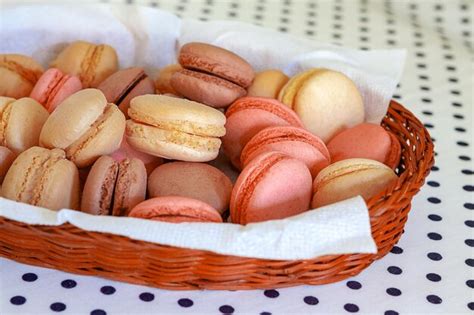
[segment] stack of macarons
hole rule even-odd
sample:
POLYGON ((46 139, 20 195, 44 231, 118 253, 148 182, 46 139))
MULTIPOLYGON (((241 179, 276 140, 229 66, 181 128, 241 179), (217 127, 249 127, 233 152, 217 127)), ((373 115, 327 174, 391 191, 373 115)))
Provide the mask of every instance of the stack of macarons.
POLYGON ((2 197, 55 210, 69 208, 95 215, 125 216, 171 222, 230 222, 241 224, 286 218, 305 211, 358 195, 368 199, 380 193, 398 179, 395 170, 400 162, 401 146, 396 136, 381 126, 364 122, 365 116, 363 98, 353 81, 342 73, 327 69, 311 69, 291 77, 276 69, 269 69, 255 73, 251 65, 240 56, 223 48, 204 43, 188 43, 182 46, 177 56, 177 62, 160 69, 156 80, 140 67, 119 69, 117 52, 109 45, 77 41, 66 46, 46 70, 29 56, 10 54, 0 56, 0 178, 2 197), (228 175, 230 167, 239 174, 233 182, 228 175))

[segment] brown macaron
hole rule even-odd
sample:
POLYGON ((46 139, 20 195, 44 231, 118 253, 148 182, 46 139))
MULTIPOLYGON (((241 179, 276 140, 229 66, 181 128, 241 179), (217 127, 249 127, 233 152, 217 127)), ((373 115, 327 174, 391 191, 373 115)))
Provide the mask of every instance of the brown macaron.
POLYGON ((125 159, 119 162, 108 156, 102 156, 93 165, 89 173, 85 184, 82 198, 81 209, 84 212, 97 215, 103 215, 126 216, 133 207, 145 199, 147 178, 146 170, 143 162, 137 159, 125 159))

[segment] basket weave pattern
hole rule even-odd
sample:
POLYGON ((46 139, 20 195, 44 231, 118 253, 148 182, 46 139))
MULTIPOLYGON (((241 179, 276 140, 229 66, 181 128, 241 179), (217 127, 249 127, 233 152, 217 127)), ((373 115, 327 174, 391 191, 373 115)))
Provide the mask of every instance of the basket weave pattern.
POLYGON ((433 143, 427 131, 422 124, 412 113, 393 100, 382 124, 400 140, 402 147, 402 159, 398 168, 399 178, 398 182, 386 190, 368 200, 372 232, 378 248, 378 254, 358 254, 327 256, 306 260, 279 261, 227 256, 206 251, 172 247, 135 240, 111 234, 85 231, 70 224, 55 226, 30 225, 0 217, 0 255, 18 262, 52 268, 78 274, 99 276, 115 280, 175 290, 204 289, 217 289, 228 290, 288 287, 303 284, 323 284, 339 281, 358 274, 375 260, 385 256, 398 241, 401 235, 411 207, 411 200, 421 187, 433 164, 433 143))

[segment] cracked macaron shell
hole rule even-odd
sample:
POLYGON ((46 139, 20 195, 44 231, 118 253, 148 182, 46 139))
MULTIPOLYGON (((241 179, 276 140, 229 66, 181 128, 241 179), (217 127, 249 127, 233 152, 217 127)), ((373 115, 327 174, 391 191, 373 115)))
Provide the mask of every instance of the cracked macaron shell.
POLYGON ((230 213, 233 223, 243 224, 266 221, 276 219, 281 219, 301 213, 308 210, 312 195, 312 177, 306 165, 302 162, 279 152, 269 152, 260 155, 251 161, 240 174, 233 188, 230 205, 230 213), (287 182, 291 178, 291 183, 287 182))
POLYGON ((244 168, 255 157, 265 152, 276 151, 284 153, 291 157, 298 159, 306 164, 310 171, 313 178, 318 174, 320 170, 324 168, 330 164, 331 160, 328 149, 322 140, 308 131, 298 127, 288 126, 278 126, 263 129, 252 138, 246 145, 242 151, 241 156, 241 163, 244 168))
POLYGON ((0 97, 0 145, 7 147, 16 154, 18 154, 31 147, 39 145, 39 136, 43 126, 48 118, 48 113, 44 107, 32 98, 23 98, 16 100, 12 98, 4 97, 0 97))
POLYGON ((97 45, 89 42, 81 41, 77 41, 70 44, 62 50, 55 60, 51 62, 51 67, 55 67, 68 74, 77 75, 80 79, 84 88, 96 87, 104 80, 118 69, 118 58, 114 48, 108 45, 103 44, 97 45))
POLYGON ((0 95, 8 97, 17 98, 27 97, 42 74, 43 72, 43 67, 30 57, 18 54, 0 54, 0 95))
POLYGON ((397 181, 398 177, 392 169, 384 164, 374 160, 367 159, 353 158, 339 161, 330 165, 321 171, 315 179, 313 183, 313 192, 312 207, 316 208, 360 195, 367 201, 369 199, 382 191, 387 187, 397 181))
POLYGON ((129 217, 141 218, 174 223, 193 222, 214 222, 218 223, 222 222, 222 218, 218 211, 211 206, 202 201, 186 197, 172 196, 166 196, 162 197, 157 197, 146 200, 135 206, 129 213, 129 217))
POLYGON ((59 149, 50 150, 35 146, 25 151, 18 156, 6 174, 2 188, 2 196, 9 199, 43 207, 53 210, 59 210, 63 208, 78 210, 79 206, 80 187, 78 170, 74 164, 66 159, 65 152, 59 149))
POLYGON ((112 153, 119 148, 125 129, 125 118, 122 112, 113 104, 108 104, 102 92, 96 89, 84 89, 70 96, 65 100, 61 104, 50 116, 44 125, 40 135, 40 145, 49 148, 60 148, 65 150, 68 158, 72 160, 80 168, 90 165, 100 156, 112 153))

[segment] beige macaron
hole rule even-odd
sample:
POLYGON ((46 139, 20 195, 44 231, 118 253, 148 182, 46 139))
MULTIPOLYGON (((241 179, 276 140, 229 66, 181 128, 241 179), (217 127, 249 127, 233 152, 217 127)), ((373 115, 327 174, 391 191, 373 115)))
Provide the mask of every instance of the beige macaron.
POLYGON ((6 174, 2 187, 2 196, 9 199, 43 207, 55 210, 66 208, 77 210, 79 209, 79 199, 80 191, 79 176, 77 168, 74 164, 66 159, 66 155, 64 151, 59 149, 50 150, 35 146, 25 151, 18 156, 6 174))
POLYGON ((66 73, 72 75, 77 75, 81 80, 83 87, 96 87, 104 80, 118 69, 118 58, 114 48, 108 45, 102 44, 98 45, 84 41, 76 41, 67 46, 51 63, 51 67, 57 68, 66 73))
POLYGON ((374 160, 354 158, 339 161, 330 165, 322 170, 315 179, 313 183, 313 192, 312 207, 316 208, 360 195, 366 200, 372 197, 396 181, 398 177, 392 169, 384 164, 374 160))
POLYGON ((42 66, 35 61, 35 60, 28 56, 17 54, 0 54, 0 95, 9 97, 18 98, 29 96, 34 86, 43 72, 42 66))
POLYGON ((281 89, 289 80, 288 76, 279 70, 272 69, 263 71, 257 73, 251 85, 248 89, 247 97, 248 96, 266 97, 270 98, 277 99, 279 93, 281 89))
POLYGON ((102 92, 96 89, 84 89, 70 96, 59 105, 57 109, 53 112, 45 123, 40 135, 40 145, 47 148, 59 148, 65 150, 68 158, 72 161, 80 168, 91 165, 94 161, 102 155, 106 155, 114 152, 119 148, 125 129, 125 117, 115 104, 108 104, 105 97, 102 92))
POLYGON ((155 85, 157 94, 165 94, 169 93, 175 95, 179 95, 179 93, 172 87, 170 82, 171 80, 172 75, 176 72, 182 69, 181 65, 177 64, 172 64, 160 69, 160 70, 155 81, 155 85))
POLYGON ((1 146, 0 147, 0 183, 2 183, 5 176, 12 164, 15 158, 15 154, 9 149, 7 147, 1 146))
POLYGON ((128 113, 131 119, 127 121, 126 132, 127 142, 137 150, 153 155, 171 159, 194 162, 203 162, 212 160, 217 157, 221 143, 220 137, 225 136, 225 126, 226 119, 224 114, 218 110, 196 102, 169 96, 159 95, 143 95, 135 98, 131 101, 128 113))
POLYGON ((0 96, 0 145, 7 147, 16 155, 33 146, 37 146, 39 141, 39 135, 43 126, 49 115, 46 109, 40 104, 32 98, 22 98, 18 100, 11 98, 0 96))
POLYGON ((301 119, 308 130, 322 139, 326 143, 336 134, 344 129, 352 127, 363 122, 365 117, 364 106, 363 100, 361 95, 353 81, 343 74, 336 71, 325 69, 312 69, 295 76, 289 80, 279 93, 279 100, 293 109, 301 119))

